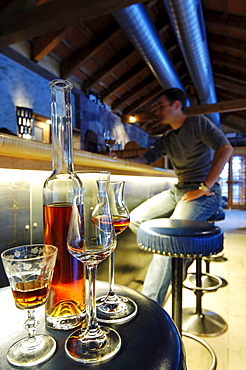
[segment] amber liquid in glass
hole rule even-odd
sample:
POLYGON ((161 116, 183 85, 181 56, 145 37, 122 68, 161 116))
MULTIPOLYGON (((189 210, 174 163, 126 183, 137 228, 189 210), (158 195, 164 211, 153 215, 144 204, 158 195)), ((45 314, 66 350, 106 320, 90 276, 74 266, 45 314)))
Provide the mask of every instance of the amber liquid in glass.
POLYGON ((114 144, 116 140, 114 139, 105 139, 105 144, 109 145, 113 145, 114 144))
POLYGON ((130 222, 130 217, 122 216, 116 215, 118 216, 113 216, 113 223, 115 230, 115 232, 117 235, 123 232, 128 226, 130 222))
POLYGON ((112 222, 111 218, 107 217, 109 216, 98 216, 92 217, 92 221, 94 225, 95 226, 101 229, 106 232, 111 230, 112 222))
POLYGON ((15 302, 16 307, 20 309, 33 309, 42 305, 45 303, 49 288, 48 283, 44 281, 34 280, 33 281, 23 282, 17 282, 15 285, 15 289, 12 289, 12 291, 15 302))
POLYGON ((59 318, 61 321, 61 327, 58 329, 69 329, 69 325, 63 328, 62 325, 67 325, 69 319, 71 323, 71 328, 80 325, 85 315, 86 298, 85 295, 85 284, 86 278, 84 265, 74 258, 69 252, 67 248, 67 239, 72 209, 72 205, 60 204, 56 204, 49 206, 44 206, 44 243, 51 244, 57 246, 58 250, 57 258, 53 278, 49 295, 46 305, 46 321, 47 325, 53 327, 52 322, 52 318, 59 318))

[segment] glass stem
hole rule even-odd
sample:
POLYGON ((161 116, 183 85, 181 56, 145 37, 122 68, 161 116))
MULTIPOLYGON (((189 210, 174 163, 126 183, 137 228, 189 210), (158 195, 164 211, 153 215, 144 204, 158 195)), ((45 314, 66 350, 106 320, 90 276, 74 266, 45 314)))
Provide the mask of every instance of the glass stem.
POLYGON ((24 325, 24 326, 28 333, 28 340, 32 340, 35 339, 36 331, 37 326, 38 328, 39 322, 35 317, 35 311, 34 309, 30 309, 29 311, 28 309, 28 318, 24 325))
POLYGON ((96 314, 96 292, 95 287, 96 281, 97 265, 91 265, 87 266, 88 275, 89 289, 89 301, 87 307, 88 325, 88 329, 91 330, 95 329, 99 326, 98 325, 96 314))
POLYGON ((114 292, 114 252, 112 252, 109 257, 109 295, 112 292, 114 292))

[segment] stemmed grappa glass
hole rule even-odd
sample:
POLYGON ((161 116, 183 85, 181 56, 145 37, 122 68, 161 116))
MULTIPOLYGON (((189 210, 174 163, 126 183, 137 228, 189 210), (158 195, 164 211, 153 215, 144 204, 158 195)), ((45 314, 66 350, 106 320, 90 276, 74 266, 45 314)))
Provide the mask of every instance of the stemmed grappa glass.
POLYGON ((103 135, 105 144, 108 149, 109 153, 109 156, 113 155, 112 154, 113 145, 115 144, 116 138, 116 131, 112 129, 113 130, 110 130, 106 129, 105 131, 104 129, 103 135))
POLYGON ((109 359, 115 355, 119 350, 121 346, 121 339, 118 333, 114 330, 108 327, 99 327, 96 315, 96 301, 95 288, 97 264, 109 256, 116 247, 116 239, 108 197, 107 189, 109 176, 108 172, 95 174, 89 173, 84 176, 80 174, 83 186, 83 198, 77 197, 76 202, 73 207, 71 221, 68 238, 68 250, 73 256, 86 265, 88 273, 89 286, 87 308, 87 328, 82 328, 77 330, 69 336, 65 343, 65 350, 68 356, 74 360, 86 364, 100 363, 109 359))
MULTIPOLYGON (((137 305, 133 300, 127 297, 117 295, 115 291, 114 282, 114 251, 109 257, 109 290, 107 296, 102 296, 97 299, 97 316, 99 322, 108 323, 119 323, 128 321, 137 315, 137 305)), ((125 182, 123 181, 109 182, 109 193, 110 205, 113 218, 113 222, 116 234, 118 235, 124 231, 128 226, 130 221, 130 217, 127 209, 124 203, 124 190, 125 182)))
POLYGON ((51 358, 55 351, 56 347, 56 343, 54 339, 47 335, 36 335, 36 329, 40 322, 35 317, 35 309, 46 302, 53 274, 57 253, 57 248, 50 245, 39 244, 35 245, 26 245, 14 247, 4 251, 1 255, 4 268, 10 283, 16 307, 20 309, 28 309, 28 318, 24 325, 29 337, 20 340, 11 346, 7 354, 7 359, 12 365, 19 366, 34 366, 42 363, 51 358))

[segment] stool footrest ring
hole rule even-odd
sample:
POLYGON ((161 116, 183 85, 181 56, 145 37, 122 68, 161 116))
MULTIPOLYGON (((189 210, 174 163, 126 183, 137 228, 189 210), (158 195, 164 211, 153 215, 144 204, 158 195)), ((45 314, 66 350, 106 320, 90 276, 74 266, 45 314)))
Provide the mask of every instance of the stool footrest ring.
POLYGON ((207 273, 202 273, 202 278, 201 276, 202 283, 202 287, 196 286, 196 274, 194 273, 188 273, 187 276, 186 280, 183 282, 183 286, 187 289, 194 291, 211 292, 215 291, 222 286, 222 280, 217 276, 207 273), (206 277, 209 277, 210 281, 211 281, 214 283, 209 286, 206 285, 206 277))
POLYGON ((209 352, 211 356, 212 360, 212 362, 210 368, 207 370, 215 370, 217 366, 217 358, 215 353, 211 346, 205 341, 202 339, 192 334, 186 332, 182 332, 182 336, 184 336, 189 338, 195 340, 203 345, 209 352))
POLYGON ((206 256, 204 258, 205 261, 212 262, 226 262, 228 260, 225 256, 224 258, 224 253, 222 252, 219 253, 214 255, 206 256))

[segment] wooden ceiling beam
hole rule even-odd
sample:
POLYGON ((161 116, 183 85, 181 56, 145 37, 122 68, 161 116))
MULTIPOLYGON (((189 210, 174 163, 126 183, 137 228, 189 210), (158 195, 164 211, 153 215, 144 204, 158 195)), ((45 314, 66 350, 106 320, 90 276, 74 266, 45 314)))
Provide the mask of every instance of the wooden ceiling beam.
POLYGON ((34 38, 31 43, 31 53, 32 57, 31 58, 37 62, 39 61, 47 55, 61 40, 65 37, 67 29, 63 29, 61 30, 56 31, 49 33, 49 34, 34 38))
POLYGON ((227 50, 238 51, 242 52, 246 52, 246 47, 245 42, 229 38, 214 34, 209 33, 207 37, 208 42, 211 47, 215 46, 215 47, 219 45, 219 46, 224 48, 227 50))
POLYGON ((66 79, 90 59, 94 57, 110 40, 120 29, 117 23, 114 23, 93 40, 85 47, 79 48, 76 52, 72 54, 62 61, 61 66, 61 76, 66 79))
POLYGON ((221 89, 218 87, 217 86, 216 90, 218 98, 219 101, 223 101, 238 100, 242 99, 242 98, 241 94, 237 93, 231 93, 231 91, 227 90, 221 89))
POLYGON ((234 112, 244 110, 246 110, 246 99, 239 99, 235 100, 220 102, 213 104, 207 104, 190 107, 187 108, 187 114, 191 115, 202 114, 209 114, 218 112, 219 113, 230 112, 234 112))
POLYGON ((246 86, 241 84, 236 83, 223 79, 219 78, 215 78, 214 81, 216 88, 219 87, 217 88, 223 89, 227 91, 229 90, 232 93, 239 93, 242 97, 245 96, 246 96, 246 86))
MULTIPOLYGON (((237 100, 236 100, 221 102, 213 104, 207 104, 190 107, 187 108, 187 114, 190 115, 209 114, 219 112, 217 113, 232 112, 246 110, 246 99, 239 99, 237 100)), ((136 116, 136 122, 138 118, 140 121, 154 120, 158 120, 158 118, 154 113, 146 112, 137 113, 137 114, 132 113, 132 114, 128 112, 129 113, 124 113, 122 117, 122 122, 125 123, 129 123, 131 122, 131 118, 133 115, 136 116)))
POLYGON ((141 99, 140 99, 133 104, 129 107, 124 110, 124 114, 131 114, 137 111, 143 106, 145 105, 162 91, 163 91, 163 88, 161 86, 157 86, 157 87, 150 91, 146 96, 141 99))
POLYGON ((141 61, 138 63, 127 72, 121 76, 120 76, 119 80, 118 80, 112 84, 100 94, 102 98, 103 99, 104 99, 113 94, 122 86, 129 82, 134 78, 136 78, 137 74, 140 73, 149 68, 144 61, 141 61))
POLYGON ((135 94, 136 94, 151 83, 156 80, 155 76, 152 74, 151 74, 143 80, 139 84, 134 87, 129 91, 123 95, 120 99, 116 100, 116 102, 111 105, 111 108, 114 110, 118 108, 120 108, 120 106, 135 94))
POLYGON ((9 27, 9 25, 11 25, 13 21, 13 17, 12 19, 13 14, 17 14, 22 11, 23 11, 23 0, 8 0, 4 1, 0 1, 0 28, 4 29, 5 28, 9 27))
POLYGON ((77 23, 82 20, 87 20, 94 19, 107 14, 110 14, 118 10, 136 3, 142 3, 146 0, 123 0, 119 1, 111 0, 54 0, 43 3, 35 2, 33 6, 28 8, 25 3, 19 1, 19 8, 16 13, 16 7, 12 5, 17 2, 16 0, 12 0, 3 14, 10 10, 8 13, 9 17, 7 23, 4 15, 0 14, 0 48, 24 40, 29 40, 35 37, 65 28, 77 23))
POLYGON ((215 64, 223 66, 241 71, 246 72, 246 65, 244 59, 235 57, 232 56, 224 53, 214 52, 216 51, 211 51, 210 54, 210 56, 212 64, 215 64))
POLYGON ((130 44, 127 46, 115 55, 115 57, 111 59, 109 63, 108 63, 101 69, 96 73, 94 74, 92 78, 85 81, 82 86, 83 90, 87 90, 91 88, 95 85, 112 71, 121 63, 133 53, 135 52, 135 48, 130 44))
MULTIPOLYGON (((161 126, 162 130, 164 126, 165 125, 161 124, 160 120, 153 122, 149 128, 147 129, 150 129, 153 134, 156 130, 157 131, 158 128, 159 130, 161 126)), ((166 124, 165 126, 167 126, 166 124)))
POLYGON ((131 114, 124 114, 122 117, 122 123, 129 123, 142 122, 146 122, 159 120, 159 118, 157 116, 150 112, 139 112, 141 113, 131 114))
POLYGON ((144 123, 140 122, 140 126, 143 130, 147 131, 149 130, 150 132, 153 122, 155 121, 146 121, 142 122, 144 123))
POLYGON ((205 19, 205 23, 213 23, 221 25, 227 27, 225 28, 231 27, 244 31, 246 31, 246 21, 244 16, 240 16, 229 14, 225 14, 220 12, 203 9, 204 19, 205 19))
POLYGON ((240 72, 239 71, 216 65, 213 65, 212 67, 214 76, 217 77, 229 80, 230 81, 234 81, 236 84, 241 83, 246 85, 246 73, 240 72))

